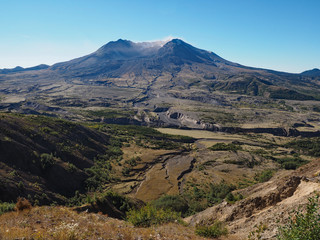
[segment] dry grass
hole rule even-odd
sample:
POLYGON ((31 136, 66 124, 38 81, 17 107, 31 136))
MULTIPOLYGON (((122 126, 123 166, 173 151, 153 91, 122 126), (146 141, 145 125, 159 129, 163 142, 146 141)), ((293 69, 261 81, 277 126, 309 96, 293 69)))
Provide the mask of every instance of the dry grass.
POLYGON ((216 132, 203 130, 186 130, 182 129, 166 128, 156 128, 156 130, 162 133, 169 134, 187 136, 199 139, 205 138, 206 139, 212 139, 222 141, 229 141, 242 140, 243 138, 242 136, 235 134, 229 134, 220 132, 216 132))
POLYGON ((0 239, 53 239, 62 240, 85 239, 120 239, 124 240, 139 239, 164 239, 171 240, 175 239, 179 240, 186 239, 204 239, 195 235, 193 227, 188 227, 173 223, 157 226, 150 228, 135 228, 130 224, 124 221, 113 219, 101 214, 83 213, 79 214, 66 207, 35 207, 28 211, 14 212, 7 213, 0 216, 0 239))
POLYGON ((26 210, 30 210, 32 207, 31 203, 28 200, 24 198, 18 198, 17 202, 15 206, 15 209, 20 212, 21 211, 26 210))

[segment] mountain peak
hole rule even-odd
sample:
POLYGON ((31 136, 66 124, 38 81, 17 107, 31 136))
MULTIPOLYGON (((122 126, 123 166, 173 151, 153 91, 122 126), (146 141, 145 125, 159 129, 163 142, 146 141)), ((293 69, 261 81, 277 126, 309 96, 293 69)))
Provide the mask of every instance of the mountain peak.
POLYGON ((186 43, 184 41, 178 38, 175 38, 170 41, 168 42, 172 42, 177 44, 181 44, 186 43))
POLYGON ((207 62, 211 62, 214 60, 212 59, 213 55, 210 52, 196 48, 180 39, 176 38, 177 39, 173 39, 165 44, 159 51, 159 55, 163 57, 168 57, 173 58, 171 57, 177 58, 173 61, 176 62, 179 60, 178 62, 183 63, 186 61, 193 62, 197 62, 202 63, 207 62))
POLYGON ((100 48, 99 47, 98 51, 105 51, 106 49, 115 48, 128 48, 132 46, 133 42, 132 42, 128 40, 119 39, 116 41, 111 41, 104 45, 100 48))

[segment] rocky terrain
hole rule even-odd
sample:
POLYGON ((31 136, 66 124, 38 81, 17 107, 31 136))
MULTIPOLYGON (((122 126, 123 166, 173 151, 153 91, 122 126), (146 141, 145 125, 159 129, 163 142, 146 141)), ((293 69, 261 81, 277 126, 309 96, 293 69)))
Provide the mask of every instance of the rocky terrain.
POLYGON ((255 231, 259 225, 264 225, 265 229, 262 235, 262 239, 276 239, 276 236, 279 224, 283 224, 287 222, 290 213, 300 207, 307 204, 310 197, 314 197, 316 193, 319 193, 320 187, 319 175, 320 167, 319 161, 315 161, 291 173, 283 175, 282 173, 275 176, 267 182, 253 186, 244 190, 245 194, 249 197, 231 205, 226 202, 220 204, 185 219, 188 222, 192 225, 203 222, 209 223, 218 220, 222 221, 227 223, 231 234, 236 236, 240 239, 246 239, 249 233, 255 231))

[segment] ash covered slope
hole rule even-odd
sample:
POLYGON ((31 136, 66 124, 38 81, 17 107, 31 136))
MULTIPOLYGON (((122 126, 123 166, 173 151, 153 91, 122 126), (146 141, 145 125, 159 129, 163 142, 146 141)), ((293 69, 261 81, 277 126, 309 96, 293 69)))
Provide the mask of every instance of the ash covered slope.
MULTIPOLYGON (((187 95, 190 88, 201 90, 210 94, 216 90, 234 93, 275 98, 282 98, 300 100, 315 99, 312 95, 316 96, 319 89, 318 80, 311 77, 307 74, 292 74, 243 66, 226 60, 212 52, 199 49, 179 39, 173 39, 167 42, 150 42, 136 43, 126 40, 119 39, 118 41, 110 42, 91 54, 69 61, 56 64, 48 68, 44 68, 27 71, 0 71, 0 80, 5 84, 10 82, 11 86, 17 84, 24 84, 29 91, 30 87, 35 84, 54 83, 58 81, 63 81, 70 84, 99 85, 141 89, 150 97, 171 90, 184 91, 187 95), (282 92, 285 92, 284 96, 280 96, 282 92), (309 93, 312 88, 311 96, 309 93)), ((5 90, 0 87, 0 92, 5 90)))

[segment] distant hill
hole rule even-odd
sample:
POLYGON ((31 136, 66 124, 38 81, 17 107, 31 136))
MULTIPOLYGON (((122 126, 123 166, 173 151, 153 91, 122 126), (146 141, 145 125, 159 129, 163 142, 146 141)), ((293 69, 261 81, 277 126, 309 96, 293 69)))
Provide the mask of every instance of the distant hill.
POLYGON ((34 67, 27 68, 23 68, 19 66, 16 67, 11 69, 0 69, 0 74, 14 73, 21 72, 37 70, 40 70, 49 68, 49 65, 42 64, 34 67))
POLYGON ((302 72, 301 75, 312 77, 320 77, 320 69, 316 68, 314 68, 314 69, 302 72))

